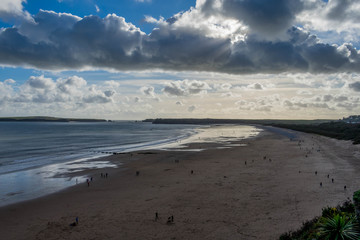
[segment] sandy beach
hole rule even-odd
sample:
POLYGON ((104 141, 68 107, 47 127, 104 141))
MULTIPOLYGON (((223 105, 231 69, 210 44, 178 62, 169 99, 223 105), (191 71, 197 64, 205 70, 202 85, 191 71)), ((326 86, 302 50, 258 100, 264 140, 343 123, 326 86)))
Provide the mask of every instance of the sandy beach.
POLYGON ((214 143, 193 144, 188 147, 207 149, 200 151, 148 151, 114 155, 108 158, 115 163, 123 163, 122 168, 90 170, 86 173, 94 179, 89 185, 82 183, 60 192, 41 198, 0 208, 0 235, 2 239, 251 239, 277 239, 282 233, 299 228, 303 222, 321 214, 321 209, 326 206, 334 206, 352 197, 353 192, 360 189, 360 148, 346 141, 341 141, 304 133, 296 133, 297 139, 290 139, 286 135, 266 130, 257 137, 239 142, 248 146, 236 146, 229 148, 220 148, 214 143), (80 223, 76 226, 69 226, 77 216, 80 223), (109 173, 108 178, 101 178, 100 173, 109 173), (166 222, 173 215, 173 223, 166 222), (159 219, 155 219, 156 211, 159 219))

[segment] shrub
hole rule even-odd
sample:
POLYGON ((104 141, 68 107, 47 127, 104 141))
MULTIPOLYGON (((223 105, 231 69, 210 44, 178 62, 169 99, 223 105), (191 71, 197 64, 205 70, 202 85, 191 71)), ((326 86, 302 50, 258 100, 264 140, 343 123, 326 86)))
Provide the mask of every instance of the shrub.
MULTIPOLYGON (((360 238, 360 233, 359 225, 355 218, 355 207, 353 203, 349 200, 340 205, 333 207, 326 207, 322 209, 322 217, 316 217, 309 221, 304 222, 302 226, 299 230, 295 231, 290 231, 281 235, 279 240, 311 240, 315 239, 324 240, 329 239, 354 240, 352 239, 359 240, 360 238), (340 238, 336 238, 336 233, 337 231, 340 238)), ((359 195, 360 198, 360 192, 359 195)))
POLYGON ((319 226, 320 239, 329 240, 335 240, 339 239, 344 240, 359 240, 360 236, 360 233, 357 231, 356 226, 355 218, 353 217, 342 216, 338 214, 333 217, 322 218, 321 221, 322 221, 319 226))

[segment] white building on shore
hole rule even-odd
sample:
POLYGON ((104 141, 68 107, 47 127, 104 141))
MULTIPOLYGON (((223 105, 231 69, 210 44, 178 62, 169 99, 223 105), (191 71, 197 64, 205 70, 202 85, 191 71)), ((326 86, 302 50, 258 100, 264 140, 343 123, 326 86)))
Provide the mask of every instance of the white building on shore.
POLYGON ((352 115, 346 118, 345 117, 341 120, 347 123, 360 123, 360 115, 352 115))

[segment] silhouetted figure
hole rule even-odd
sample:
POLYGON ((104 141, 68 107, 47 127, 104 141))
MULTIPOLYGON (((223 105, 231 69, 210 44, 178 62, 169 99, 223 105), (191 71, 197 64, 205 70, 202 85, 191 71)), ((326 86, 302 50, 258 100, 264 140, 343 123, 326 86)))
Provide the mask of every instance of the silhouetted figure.
POLYGON ((79 224, 79 220, 77 216, 75 220, 75 221, 77 225, 79 224))
POLYGON ((301 171, 298 172, 301 173, 301 171))
POLYGON ((191 170, 191 174, 195 173, 193 172, 195 171, 191 170))
POLYGON ((334 179, 332 177, 332 183, 334 183, 334 179))
POLYGON ((320 186, 322 187, 322 182, 320 182, 320 186))
POLYGON ((139 176, 140 172, 138 171, 136 171, 136 176, 139 176))
POLYGON ((344 187, 344 190, 346 190, 347 186, 346 188, 346 184, 344 187))
POLYGON ((327 178, 329 178, 329 174, 328 173, 327 178))
POLYGON ((106 178, 108 178, 108 173, 105 174, 106 178))
POLYGON ((155 221, 157 221, 159 219, 158 212, 156 212, 155 215, 155 221))
POLYGON ((172 214, 171 219, 172 224, 174 221, 174 216, 172 214))
POLYGON ((315 171, 315 175, 317 175, 317 171, 315 171))
POLYGON ((90 183, 89 179, 85 180, 87 181, 88 188, 90 183))
POLYGON ((245 165, 247 165, 247 161, 245 161, 245 165))
POLYGON ((93 177, 91 177, 90 181, 93 181, 93 177))

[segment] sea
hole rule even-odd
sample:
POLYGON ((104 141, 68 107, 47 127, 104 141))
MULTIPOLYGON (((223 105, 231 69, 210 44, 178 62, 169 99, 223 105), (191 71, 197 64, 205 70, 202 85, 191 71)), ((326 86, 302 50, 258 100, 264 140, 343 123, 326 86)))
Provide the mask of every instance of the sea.
MULTIPOLYGON (((222 147, 233 147, 232 142, 256 136, 262 130, 252 126, 209 126, 170 124, 153 124, 149 122, 123 121, 114 121, 110 122, 0 122, 0 206, 7 205, 36 198, 53 193, 86 181, 87 177, 76 174, 77 171, 98 168, 119 168, 121 164, 114 164, 103 158, 112 154, 154 149, 167 150, 185 150, 187 144, 197 142, 214 142, 223 143, 222 147)), ((202 150, 204 149, 191 149, 191 151, 202 150)))

